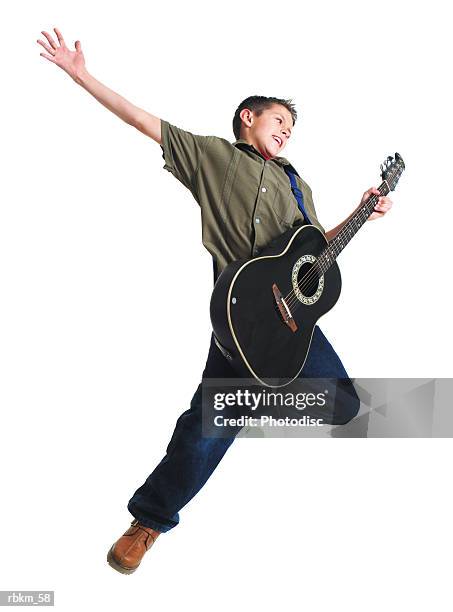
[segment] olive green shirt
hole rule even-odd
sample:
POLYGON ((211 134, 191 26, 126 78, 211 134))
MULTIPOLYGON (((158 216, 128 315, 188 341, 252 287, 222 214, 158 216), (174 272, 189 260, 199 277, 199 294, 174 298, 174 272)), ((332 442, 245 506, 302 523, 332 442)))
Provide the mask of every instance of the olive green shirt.
MULTIPOLYGON (((291 171, 296 172, 285 158, 277 157, 267 160, 251 145, 241 138, 233 143, 216 136, 195 135, 161 119, 162 144, 164 168, 172 173, 191 193, 200 206, 202 222, 202 243, 214 258, 218 274, 231 262, 240 259, 250 259, 271 241, 292 226, 306 223, 291 189, 289 178, 282 167, 288 164, 291 171)), ((317 218, 310 188, 306 182, 296 175, 297 184, 303 194, 305 209, 312 223, 325 233, 317 218)))

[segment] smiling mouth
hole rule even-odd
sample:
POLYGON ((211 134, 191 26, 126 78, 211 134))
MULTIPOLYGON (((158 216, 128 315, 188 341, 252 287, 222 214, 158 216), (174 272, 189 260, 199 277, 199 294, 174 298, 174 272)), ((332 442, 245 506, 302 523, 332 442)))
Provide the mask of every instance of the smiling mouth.
POLYGON ((282 141, 279 137, 275 136, 273 136, 274 140, 277 142, 278 142, 279 147, 281 147, 282 143, 282 141))

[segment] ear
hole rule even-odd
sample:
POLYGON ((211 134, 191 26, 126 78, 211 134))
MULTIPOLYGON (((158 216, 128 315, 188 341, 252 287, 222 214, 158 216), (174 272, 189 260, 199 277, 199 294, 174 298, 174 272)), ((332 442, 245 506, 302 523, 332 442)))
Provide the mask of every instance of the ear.
POLYGON ((245 108, 240 112, 240 117, 242 122, 248 127, 250 127, 253 123, 253 113, 254 112, 249 109, 245 108))

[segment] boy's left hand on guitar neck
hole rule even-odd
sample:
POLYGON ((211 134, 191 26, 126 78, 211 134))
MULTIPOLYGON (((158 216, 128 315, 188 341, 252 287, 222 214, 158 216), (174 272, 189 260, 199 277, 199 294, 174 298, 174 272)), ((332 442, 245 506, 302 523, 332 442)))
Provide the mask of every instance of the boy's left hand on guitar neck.
MULTIPOLYGON (((374 211, 367 220, 368 221, 380 218, 384 216, 391 208, 394 202, 387 196, 381 196, 378 201, 374 209, 374 211)), ((371 195, 375 194, 379 196, 380 194, 376 187, 372 187, 364 193, 360 203, 357 208, 359 208, 371 195)))
MULTIPOLYGON (((329 242, 335 238, 335 237, 348 221, 372 194, 381 195, 376 187, 372 187, 363 194, 361 201, 353 212, 341 223, 334 228, 325 233, 326 238, 329 242)), ((380 196, 374 208, 373 212, 367 220, 368 221, 383 217, 390 209, 393 204, 392 200, 387 196, 380 196)))

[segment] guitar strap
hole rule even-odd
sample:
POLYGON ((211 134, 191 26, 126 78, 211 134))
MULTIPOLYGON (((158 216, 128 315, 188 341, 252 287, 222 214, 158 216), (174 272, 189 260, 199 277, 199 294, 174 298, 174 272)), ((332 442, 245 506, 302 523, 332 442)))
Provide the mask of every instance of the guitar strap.
POLYGON ((308 224, 312 224, 306 211, 304 205, 303 196, 302 192, 297 185, 295 175, 296 173, 291 171, 288 165, 284 165, 284 169, 290 180, 291 186, 292 191, 296 199, 299 208, 308 224))
POLYGON ((217 265, 217 261, 216 261, 215 257, 212 257, 213 264, 213 268, 214 284, 215 285, 218 275, 217 265))

